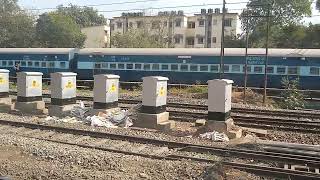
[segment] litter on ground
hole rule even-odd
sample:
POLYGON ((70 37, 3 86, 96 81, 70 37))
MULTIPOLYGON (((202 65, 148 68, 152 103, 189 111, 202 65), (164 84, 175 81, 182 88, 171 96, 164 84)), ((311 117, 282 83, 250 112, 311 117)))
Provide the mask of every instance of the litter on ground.
POLYGON ((211 132, 207 132, 203 134, 200 134, 200 137, 205 139, 209 139, 216 142, 228 142, 229 140, 228 136, 226 134, 217 132, 215 131, 211 132))

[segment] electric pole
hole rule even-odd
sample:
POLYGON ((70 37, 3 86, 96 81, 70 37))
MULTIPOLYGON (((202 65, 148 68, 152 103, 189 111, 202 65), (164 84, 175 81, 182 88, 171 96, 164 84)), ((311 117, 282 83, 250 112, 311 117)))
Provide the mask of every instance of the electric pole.
POLYGON ((224 35, 225 25, 225 21, 226 7, 225 9, 226 2, 227 1, 223 0, 222 19, 222 25, 221 40, 221 46, 220 59, 221 57, 220 62, 220 79, 223 79, 224 77, 224 65, 223 61, 224 57, 224 35))

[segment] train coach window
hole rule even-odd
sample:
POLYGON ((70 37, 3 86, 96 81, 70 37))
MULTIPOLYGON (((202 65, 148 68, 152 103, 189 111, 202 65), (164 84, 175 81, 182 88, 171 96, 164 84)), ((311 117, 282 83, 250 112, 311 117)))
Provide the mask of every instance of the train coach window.
POLYGON ((36 67, 40 67, 40 63, 37 61, 35 62, 34 63, 35 68, 36 67))
POLYGON ((118 67, 118 69, 125 69, 125 68, 124 64, 120 64, 119 62, 118 67))
POLYGON ((200 71, 204 72, 209 70, 209 69, 208 65, 200 65, 200 71))
MULTIPOLYGON (((251 71, 251 66, 247 65, 247 72, 250 73, 251 71)), ((243 66, 243 72, 245 72, 245 66, 243 66)))
POLYGON ((217 65, 211 65, 210 67, 210 71, 213 72, 218 72, 219 70, 219 66, 217 65))
POLYGON ((55 62, 49 62, 49 68, 54 68, 55 66, 55 62))
POLYGON ((7 66, 7 61, 2 61, 2 66, 7 66))
POLYGON ((151 69, 151 65, 149 64, 144 64, 144 70, 150 70, 151 69))
POLYGON ((189 70, 189 66, 187 65, 181 65, 180 68, 181 71, 188 71, 189 70))
POLYGON ((240 72, 240 65, 232 65, 231 70, 232 68, 232 72, 240 72))
POLYGON ((161 67, 162 70, 168 70, 169 69, 169 65, 165 64, 162 64, 161 67))
POLYGON ((41 67, 46 67, 46 65, 47 67, 46 62, 41 62, 41 67))
POLYGON ((66 62, 60 62, 60 68, 66 68, 66 62))
POLYGON ((158 64, 153 64, 152 66, 152 70, 159 70, 160 69, 160 65, 158 64))
POLYGON ((126 69, 131 69, 129 70, 133 69, 133 64, 126 64, 126 69))
POLYGON ((320 72, 318 67, 310 67, 310 75, 319 75, 320 72))
POLYGON ((198 65, 190 65, 190 71, 198 71, 198 65))
POLYGON ((11 66, 13 66, 13 61, 9 61, 8 65, 11 66))
POLYGON ((298 74, 298 67, 288 67, 288 74, 295 75, 293 74, 298 74))
POLYGON ((171 67, 172 72, 173 71, 177 71, 178 69, 178 65, 176 64, 172 64, 171 67))
POLYGON ((142 69, 142 64, 135 64, 135 69, 140 70, 142 69))
POLYGON ((110 63, 110 69, 116 69, 116 64, 114 63, 110 63))
POLYGON ((226 72, 229 72, 230 68, 229 65, 224 65, 223 69, 225 73, 226 72))
POLYGON ((267 73, 269 74, 273 74, 274 72, 274 67, 267 67, 267 73))
POLYGON ((254 69, 254 73, 262 73, 263 69, 263 67, 259 66, 255 66, 254 69))
POLYGON ((277 67, 277 74, 285 74, 286 72, 286 68, 284 67, 277 67))
POLYGON ((22 61, 21 64, 22 67, 25 67, 26 66, 26 62, 24 61, 22 61))
POLYGON ((28 63, 27 61, 28 67, 32 67, 33 66, 33 62, 32 61, 28 61, 28 63))
POLYGON ((95 63, 95 69, 101 69, 101 64, 99 63, 95 63))

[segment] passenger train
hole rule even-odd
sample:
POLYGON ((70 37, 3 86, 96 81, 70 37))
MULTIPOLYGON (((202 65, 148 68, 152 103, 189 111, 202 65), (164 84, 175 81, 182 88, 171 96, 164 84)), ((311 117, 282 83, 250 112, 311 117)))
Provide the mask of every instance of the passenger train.
MULTIPOLYGON (((116 74, 121 76, 121 81, 141 81, 142 77, 149 76, 165 76, 169 78, 171 83, 180 83, 193 84, 197 82, 205 84, 208 80, 220 78, 220 49, 216 49, 212 48, 208 49, 185 49, 181 48, 169 49, 134 49, 102 48, 95 49, 87 48, 83 49, 67 48, 58 49, 52 48, 0 48, 0 68, 10 70, 13 76, 15 73, 15 65, 19 63, 19 71, 35 71, 44 73, 44 77, 49 77, 52 72, 68 72, 70 71, 78 73, 78 79, 84 80, 93 79, 93 75, 106 73, 111 74, 116 74)), ((268 77, 268 87, 281 88, 281 80, 283 77, 296 78, 300 78, 300 85, 302 89, 320 90, 320 49, 270 49, 267 69, 268 77)), ((265 53, 265 49, 248 49, 248 58, 245 58, 245 49, 239 48, 226 48, 225 53, 223 71, 224 69, 224 78, 234 80, 236 86, 244 86, 245 61, 248 65, 247 71, 248 75, 247 85, 250 87, 263 87, 264 83, 265 53)))

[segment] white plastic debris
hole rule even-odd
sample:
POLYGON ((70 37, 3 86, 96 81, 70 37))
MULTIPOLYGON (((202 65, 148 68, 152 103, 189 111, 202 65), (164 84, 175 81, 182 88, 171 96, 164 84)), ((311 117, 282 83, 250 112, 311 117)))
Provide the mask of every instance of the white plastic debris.
POLYGON ((209 139, 214 141, 217 142, 228 142, 229 140, 228 136, 226 134, 217 132, 215 131, 211 132, 207 132, 203 134, 200 134, 200 137, 205 139, 209 139))

